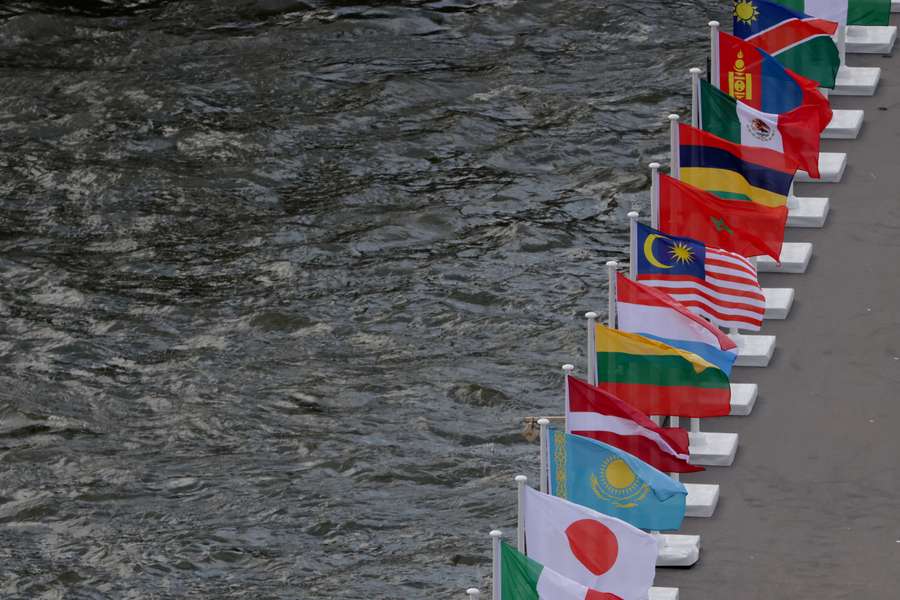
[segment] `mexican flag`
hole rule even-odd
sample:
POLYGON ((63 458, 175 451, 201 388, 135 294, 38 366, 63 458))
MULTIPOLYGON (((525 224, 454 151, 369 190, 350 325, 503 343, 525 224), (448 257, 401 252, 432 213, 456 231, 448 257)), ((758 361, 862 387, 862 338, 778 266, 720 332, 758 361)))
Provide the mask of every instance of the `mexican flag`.
POLYGON ((744 146, 766 148, 782 153, 800 169, 806 171, 812 178, 819 178, 818 162, 820 134, 826 124, 820 123, 819 109, 810 105, 802 105, 783 114, 765 113, 737 100, 701 79, 699 93, 699 128, 721 138, 744 146))
POLYGON ((501 546, 501 600, 622 600, 619 596, 594 590, 565 577, 520 553, 504 542, 501 546))
POLYGON ((815 17, 837 22, 842 25, 890 25, 891 0, 776 0, 779 4, 815 17))

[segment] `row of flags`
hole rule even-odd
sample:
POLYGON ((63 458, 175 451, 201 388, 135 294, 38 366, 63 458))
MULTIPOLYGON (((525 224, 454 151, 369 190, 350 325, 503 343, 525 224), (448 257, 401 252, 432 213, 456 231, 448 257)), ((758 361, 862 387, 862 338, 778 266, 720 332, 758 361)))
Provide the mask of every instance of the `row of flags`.
POLYGON ((611 280, 611 326, 596 324, 589 337, 592 383, 566 374, 565 428, 550 428, 542 443, 548 465, 539 491, 526 486, 520 494, 521 548, 499 544, 499 589, 502 600, 646 600, 653 582, 660 541, 653 532, 678 530, 685 515, 687 490, 672 474, 703 470, 690 462, 688 433, 681 427, 661 427, 650 416, 714 417, 730 413, 730 376, 737 354, 737 344, 719 328, 760 330, 766 302, 757 277, 754 256, 780 257, 792 184, 798 169, 818 178, 819 140, 833 113, 819 87, 833 87, 841 58, 832 36, 845 24, 887 24, 891 0, 733 0, 733 34, 716 34, 711 81, 696 81, 694 125, 679 124, 673 135, 673 170, 654 178, 654 227, 632 221, 630 278, 618 272, 611 280))

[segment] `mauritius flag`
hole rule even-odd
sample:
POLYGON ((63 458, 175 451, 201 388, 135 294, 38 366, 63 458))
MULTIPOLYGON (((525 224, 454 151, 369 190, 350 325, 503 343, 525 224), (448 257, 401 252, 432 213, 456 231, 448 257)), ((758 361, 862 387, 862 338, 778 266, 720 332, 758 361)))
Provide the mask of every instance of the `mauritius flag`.
POLYGON ((746 146, 766 148, 783 153, 814 178, 819 178, 818 164, 821 132, 817 108, 803 105, 781 115, 762 112, 737 100, 706 82, 700 80, 698 120, 700 128, 726 140, 746 146))
POLYGON ((788 212, 787 206, 771 207, 752 202, 737 202, 721 198, 661 173, 659 183, 659 226, 661 230, 677 235, 697 239, 713 246, 749 257, 768 255, 778 262, 780 258, 788 212))
POLYGON ((820 131, 832 120, 832 113, 828 100, 818 89, 819 84, 788 69, 767 53, 748 42, 720 30, 718 38, 719 87, 731 96, 764 113, 783 114, 805 104, 813 106, 818 110, 820 131))
POLYGON ((623 332, 597 324, 595 334, 598 386, 623 400, 648 415, 670 415, 688 417, 727 416, 730 412, 730 387, 728 375, 719 368, 697 355, 637 334, 623 332))
POLYGON ((785 206, 798 165, 783 154, 770 149, 749 147, 735 143, 685 124, 679 124, 679 137, 680 178, 689 184, 727 199, 746 200, 773 207, 785 206))
POLYGON ((503 541, 500 552, 501 600, 622 600, 618 595, 600 592, 574 581, 522 554, 503 541))
POLYGON ((837 22, 842 25, 890 25, 891 0, 778 0, 778 3, 796 11, 837 22))
POLYGON ((832 21, 818 19, 765 0, 738 0, 735 4, 733 26, 734 35, 749 42, 774 57, 783 65, 798 74, 818 82, 821 87, 833 88, 840 63, 839 49, 831 37, 837 29, 838 24, 832 21))

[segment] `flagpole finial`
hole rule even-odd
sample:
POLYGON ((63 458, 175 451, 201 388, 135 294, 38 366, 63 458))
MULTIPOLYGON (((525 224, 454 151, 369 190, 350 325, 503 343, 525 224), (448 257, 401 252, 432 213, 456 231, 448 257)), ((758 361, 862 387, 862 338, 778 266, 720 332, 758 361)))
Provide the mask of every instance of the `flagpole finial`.
POLYGON ((538 425, 542 426, 546 426, 550 424, 550 423, 549 419, 545 418, 540 418, 538 421, 538 425))
POLYGON ((480 595, 480 590, 476 588, 470 588, 466 590, 467 597, 468 596, 473 599, 478 599, 480 595))
POLYGON ((490 531, 489 536, 493 538, 498 538, 502 537, 503 534, 501 530, 495 530, 497 529, 490 531))
POLYGON ((586 313, 584 315, 586 319, 596 319, 599 315, 595 312, 591 311, 586 313))
POLYGON ((514 479, 517 483, 521 483, 522 484, 526 483, 528 478, 524 475, 516 475, 514 479))
POLYGON ((673 113, 668 115, 668 119, 671 121, 678 121, 680 118, 681 117, 677 114, 676 114, 673 113))
POLYGON ((700 68, 696 67, 693 67, 689 69, 689 73, 698 75, 702 73, 702 71, 700 68))
POLYGON ((720 25, 719 21, 714 20, 710 20, 712 21, 709 21, 708 26, 712 28, 718 28, 720 25))
POLYGON ((648 164, 648 166, 649 168, 655 170, 655 169, 659 169, 661 166, 662 165, 658 162, 652 162, 648 164))
POLYGON ((636 211, 630 211, 627 215, 629 219, 636 219, 639 217, 639 213, 636 211))
MULTIPOLYGON (((609 267, 615 268, 618 266, 618 262, 613 260, 611 260, 604 263, 609 267)), ((652 163, 651 164, 651 168, 652 168, 654 164, 656 164, 658 169, 658 163, 652 163)))
POLYGON ((568 363, 563 365, 562 366, 562 370, 566 372, 567 374, 572 372, 574 369, 574 365, 568 363))

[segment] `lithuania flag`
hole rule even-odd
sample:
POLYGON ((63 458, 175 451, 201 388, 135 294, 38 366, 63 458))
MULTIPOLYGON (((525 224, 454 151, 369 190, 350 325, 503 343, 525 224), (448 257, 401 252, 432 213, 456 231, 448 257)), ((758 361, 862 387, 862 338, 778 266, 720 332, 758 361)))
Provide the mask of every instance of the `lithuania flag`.
POLYGON ((689 417, 727 416, 730 412, 730 386, 728 376, 719 368, 697 355, 636 334, 619 331, 597 324, 595 334, 598 386, 616 396, 648 415, 667 415, 689 417))
POLYGON ((501 545, 501 600, 622 600, 619 596, 593 590, 558 573, 527 557, 504 542, 501 545))
POLYGON ((837 71, 840 66, 839 49, 831 37, 839 26, 833 21, 819 19, 766 0, 739 0, 735 5, 733 23, 734 35, 765 51, 783 65, 798 74, 818 82, 821 87, 834 88, 837 71))
MULTIPOLYGON (((776 0, 779 4, 800 12, 822 19, 826 19, 840 24, 857 25, 890 25, 891 0, 776 0)), ((737 4, 741 4, 744 0, 738 0, 737 4)))

